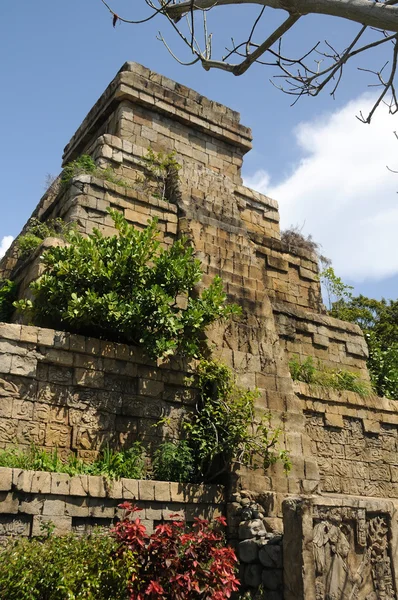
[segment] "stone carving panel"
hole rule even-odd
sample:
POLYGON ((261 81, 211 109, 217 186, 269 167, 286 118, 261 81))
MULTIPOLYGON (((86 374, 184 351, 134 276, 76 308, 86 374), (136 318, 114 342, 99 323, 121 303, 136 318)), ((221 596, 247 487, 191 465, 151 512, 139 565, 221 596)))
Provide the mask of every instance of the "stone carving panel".
POLYGON ((388 515, 382 515, 367 517, 364 509, 342 508, 344 509, 319 509, 314 521, 313 536, 313 548, 315 563, 315 575, 316 600, 392 600, 396 598, 393 581, 391 562, 388 545, 389 519, 388 515))
POLYGON ((285 571, 285 600, 348 600, 396 600, 397 592, 394 565, 396 542, 396 523, 395 508, 392 503, 368 499, 345 499, 337 498, 318 498, 284 502, 285 537, 284 542, 285 564, 294 565, 292 572, 285 571))

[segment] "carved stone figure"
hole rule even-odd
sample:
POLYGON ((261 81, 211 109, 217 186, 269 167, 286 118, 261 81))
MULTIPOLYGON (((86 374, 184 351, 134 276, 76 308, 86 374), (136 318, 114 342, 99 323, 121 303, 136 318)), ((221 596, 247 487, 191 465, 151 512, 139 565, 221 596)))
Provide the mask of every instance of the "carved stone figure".
POLYGON ((366 539, 363 533, 363 515, 357 514, 353 510, 347 511, 334 509, 332 514, 327 519, 324 512, 322 521, 315 522, 313 532, 313 546, 315 566, 315 572, 316 600, 393 600, 395 596, 390 557, 388 551, 388 526, 387 519, 381 515, 366 520, 366 539))

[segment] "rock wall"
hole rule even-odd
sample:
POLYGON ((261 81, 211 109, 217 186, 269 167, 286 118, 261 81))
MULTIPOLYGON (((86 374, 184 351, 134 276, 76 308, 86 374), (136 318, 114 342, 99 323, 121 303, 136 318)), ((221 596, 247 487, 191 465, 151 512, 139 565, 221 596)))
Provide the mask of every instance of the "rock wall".
POLYGON ((332 390, 317 390, 303 383, 296 383, 296 392, 301 401, 306 420, 306 430, 310 441, 310 451, 317 459, 321 477, 321 488, 324 492, 384 498, 398 498, 398 402, 375 396, 362 397, 352 392, 336 392, 332 390))
POLYGON ((150 446, 157 443, 164 435, 163 427, 153 427, 161 417, 168 417, 171 421, 166 433, 176 436, 182 416, 196 404, 196 390, 185 380, 193 373, 189 366, 175 361, 159 366, 145 356, 139 349, 43 328, 12 324, 0 324, 0 448, 16 445, 20 448, 27 448, 32 444, 49 449, 57 448, 62 455, 73 451, 86 460, 95 460, 101 447, 108 444, 114 448, 129 447, 137 438, 150 446))
POLYGON ((0 547, 14 536, 28 537, 42 535, 42 525, 47 522, 53 523, 55 534, 63 534, 73 532, 80 535, 89 532, 97 526, 109 529, 115 523, 115 519, 123 517, 123 512, 117 505, 127 500, 143 510, 139 515, 149 534, 153 531, 154 526, 160 522, 178 518, 185 520, 189 525, 196 518, 214 518, 224 513, 225 492, 223 486, 182 484, 158 481, 121 479, 111 481, 102 477, 81 475, 77 476, 39 471, 24 471, 17 469, 0 468, 0 547))

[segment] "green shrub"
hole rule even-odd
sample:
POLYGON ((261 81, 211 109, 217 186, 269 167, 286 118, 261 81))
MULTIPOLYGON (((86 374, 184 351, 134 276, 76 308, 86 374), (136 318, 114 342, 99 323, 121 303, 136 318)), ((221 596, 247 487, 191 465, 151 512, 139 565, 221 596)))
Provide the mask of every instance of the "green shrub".
POLYGON ((362 329, 369 349, 369 356, 367 364, 370 372, 372 383, 378 395, 393 399, 398 399, 398 300, 377 300, 361 295, 344 299, 340 299, 333 303, 330 314, 335 317, 355 323, 362 329))
POLYGON ((315 365, 313 357, 309 356, 302 362, 298 356, 294 356, 289 362, 290 372, 293 380, 302 381, 306 383, 342 391, 343 390, 351 391, 365 397, 371 394, 372 390, 369 383, 360 379, 357 374, 343 369, 329 369, 319 361, 315 365))
POLYGON ((0 553, 0 599, 5 600, 127 600, 127 583, 130 569, 128 563, 116 558, 117 543, 112 537, 95 532, 91 535, 78 538, 71 534, 60 537, 50 535, 47 539, 22 539, 11 543, 0 553))
POLYGON ((271 414, 266 412, 260 419, 255 416, 254 402, 259 396, 258 390, 245 390, 234 383, 231 370, 225 365, 213 360, 201 360, 198 369, 198 376, 201 398, 196 413, 185 422, 184 428, 195 459, 196 479, 202 481, 211 481, 223 473, 228 472, 237 464, 252 468, 267 468, 279 460, 283 463, 286 473, 291 469, 288 453, 279 447, 280 427, 272 430, 270 426, 271 414))
POLYGON ((131 448, 117 452, 106 447, 101 453, 98 459, 91 463, 86 463, 71 453, 66 461, 62 461, 59 457, 57 450, 48 451, 32 445, 28 451, 13 448, 0 450, 0 467, 18 468, 28 470, 67 473, 71 475, 85 474, 92 475, 101 475, 111 478, 121 478, 140 479, 145 477, 145 455, 140 442, 135 442, 131 448))
POLYGON ((153 477, 157 480, 179 482, 189 482, 193 479, 195 462, 192 450, 186 440, 181 440, 177 441, 166 441, 161 444, 154 454, 152 465, 153 469, 153 477))
POLYGON ((41 244, 43 240, 49 237, 57 237, 69 241, 71 232, 76 230, 76 224, 72 222, 67 223, 60 218, 52 219, 45 222, 42 222, 36 218, 31 218, 28 223, 26 230, 26 233, 18 237, 17 244, 19 254, 22 258, 26 258, 28 256, 41 244))
POLYGON ((0 280, 0 322, 9 322, 14 311, 15 310, 13 304, 16 298, 17 294, 17 284, 7 279, 3 280, 0 280))
POLYGON ((202 274, 199 261, 193 258, 193 250, 184 238, 177 240, 165 251, 158 240, 157 221, 153 219, 143 232, 129 224, 120 212, 109 210, 110 214, 120 235, 105 237, 98 229, 86 238, 74 231, 68 247, 53 247, 47 250, 42 259, 45 270, 43 275, 30 285, 35 301, 19 301, 14 305, 20 310, 29 312, 32 320, 35 324, 142 346, 148 354, 154 357, 163 357, 177 353, 189 356, 198 356, 203 346, 205 328, 215 321, 241 311, 237 306, 227 304, 221 279, 216 277, 211 285, 198 296, 195 292, 195 286, 201 279, 202 274), (179 300, 182 296, 185 302, 183 309, 179 300))

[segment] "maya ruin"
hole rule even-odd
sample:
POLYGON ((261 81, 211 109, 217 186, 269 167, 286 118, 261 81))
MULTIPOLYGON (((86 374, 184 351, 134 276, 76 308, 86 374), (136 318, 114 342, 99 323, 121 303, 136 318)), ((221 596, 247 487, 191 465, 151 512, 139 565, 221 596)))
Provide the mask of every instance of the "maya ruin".
MULTIPOLYGON (((0 468, 0 538, 38 535, 41 522, 51 520, 60 534, 68 530, 83 534, 95 525, 110 527, 120 502, 134 499, 145 510, 144 522, 149 529, 175 512, 192 522, 195 516, 227 515, 229 540, 238 551, 241 583, 253 592, 262 585, 265 600, 394 600, 398 587, 395 563, 398 558, 398 404, 394 400, 311 386, 291 379, 288 360, 297 355, 302 361, 311 356, 331 368, 347 368, 368 382, 366 342, 358 326, 326 316, 322 302, 316 255, 281 242, 277 202, 242 185, 241 163, 251 148, 251 131, 240 123, 239 114, 131 61, 123 66, 67 144, 62 165, 88 154, 102 170, 109 167, 131 187, 119 185, 88 174, 79 174, 66 186, 51 185, 32 215, 43 222, 60 217, 88 235, 96 227, 108 236, 116 233, 108 208, 122 212, 129 223, 142 228, 151 217, 157 217, 165 247, 182 235, 188 237, 201 264, 205 284, 220 275, 229 300, 242 307, 242 315, 209 328, 207 334, 215 356, 231 368, 240 387, 260 389, 255 411, 271 413, 271 425, 282 427, 282 441, 289 454, 292 467, 287 475, 280 461, 264 470, 237 469, 227 484, 184 484, 162 481, 120 479, 110 483, 100 476, 78 476, 0 468), (134 186, 149 146, 155 152, 173 153, 181 166, 177 179, 169 178, 168 202, 134 186)), ((66 454, 72 451, 89 461, 103 445, 125 445, 154 434, 151 426, 164 416, 177 420, 195 405, 194 391, 185 384, 190 365, 181 360, 157 363, 135 347, 24 324, 16 314, 14 323, 0 323, 0 448, 16 445, 27 449, 31 443, 66 454)), ((29 284, 41 274, 40 253, 60 242, 50 237, 26 261, 18 257, 15 241, 0 263, 0 277, 17 281, 19 298, 27 297, 29 284)))

